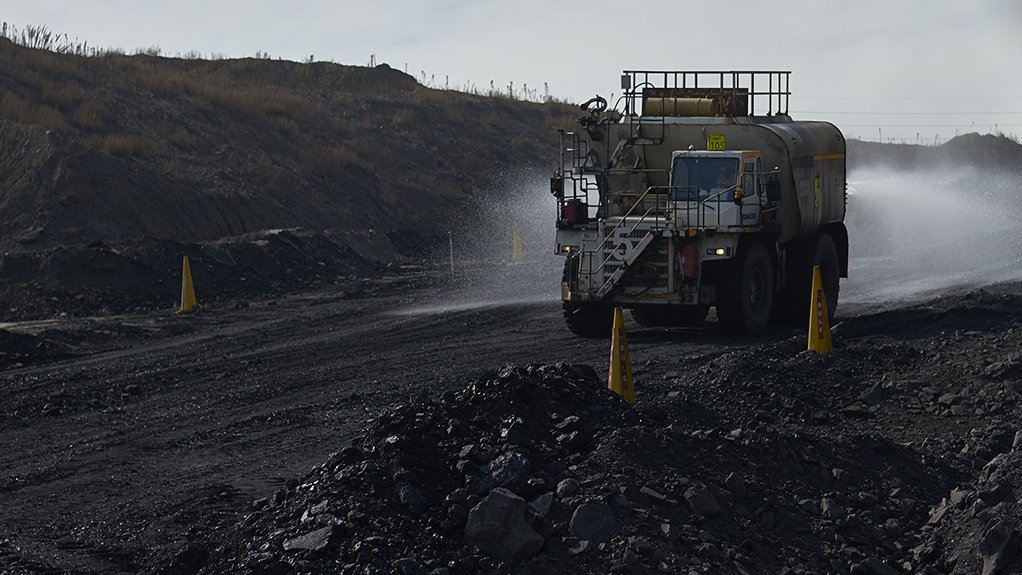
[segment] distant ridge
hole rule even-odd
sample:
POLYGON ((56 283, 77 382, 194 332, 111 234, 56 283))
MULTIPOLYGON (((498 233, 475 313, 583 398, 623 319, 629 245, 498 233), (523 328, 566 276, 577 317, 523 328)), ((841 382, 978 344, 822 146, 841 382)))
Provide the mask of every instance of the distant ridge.
POLYGON ((865 167, 889 167, 903 169, 914 169, 938 166, 965 166, 1022 172, 1022 144, 1008 137, 1000 135, 970 133, 958 136, 939 146, 928 146, 904 144, 889 144, 856 140, 848 140, 848 164, 850 170, 865 167))

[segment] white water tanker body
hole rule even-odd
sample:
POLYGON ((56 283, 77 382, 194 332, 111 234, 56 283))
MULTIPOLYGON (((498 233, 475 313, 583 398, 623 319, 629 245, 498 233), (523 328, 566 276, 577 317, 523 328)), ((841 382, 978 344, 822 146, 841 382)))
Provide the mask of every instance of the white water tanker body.
POLYGON ((740 331, 761 331, 776 316, 806 317, 813 265, 821 266, 830 314, 836 308, 840 277, 847 277, 848 238, 845 226, 845 141, 839 130, 830 123, 793 121, 787 114, 787 72, 625 72, 623 110, 606 110, 606 102, 597 97, 582 106, 590 114, 580 120, 583 131, 562 134, 562 166, 552 181, 552 191, 559 200, 556 252, 567 257, 561 289, 568 326, 579 335, 602 336, 614 306, 630 307, 636 320, 645 325, 687 325, 704 321, 710 308, 716 307, 718 319, 740 331), (765 115, 754 113, 763 100, 767 102, 765 115), (770 88, 756 91, 756 82, 770 88))

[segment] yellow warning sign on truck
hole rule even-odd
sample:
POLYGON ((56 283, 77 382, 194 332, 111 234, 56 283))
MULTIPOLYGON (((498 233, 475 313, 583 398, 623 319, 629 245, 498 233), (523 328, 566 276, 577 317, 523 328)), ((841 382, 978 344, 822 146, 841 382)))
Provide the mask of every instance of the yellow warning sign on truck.
POLYGON ((725 136, 721 134, 708 134, 706 138, 707 140, 707 151, 725 151, 725 136))

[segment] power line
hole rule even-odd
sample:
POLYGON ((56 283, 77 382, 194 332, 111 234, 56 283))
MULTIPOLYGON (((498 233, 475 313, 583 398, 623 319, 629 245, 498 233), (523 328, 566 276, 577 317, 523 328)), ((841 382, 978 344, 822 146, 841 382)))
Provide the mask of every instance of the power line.
POLYGON ((999 128, 1004 127, 1015 127, 1022 126, 1022 123, 1010 123, 1006 124, 998 123, 994 124, 988 123, 965 125, 929 124, 897 124, 891 125, 869 124, 848 124, 840 123, 841 127, 879 128, 978 128, 982 128, 988 126, 995 126, 999 128))
POLYGON ((906 101, 910 102, 915 101, 1022 101, 1022 96, 989 96, 981 97, 973 96, 951 97, 852 97, 826 96, 813 96, 793 95, 792 99, 821 100, 869 101, 906 101))
POLYGON ((985 111, 975 112, 897 112, 887 111, 871 112, 849 111, 793 111, 792 114, 823 114, 846 115, 890 115, 905 116, 909 115, 922 116, 964 116, 987 115, 1013 115, 1022 114, 1022 111, 996 112, 985 111))

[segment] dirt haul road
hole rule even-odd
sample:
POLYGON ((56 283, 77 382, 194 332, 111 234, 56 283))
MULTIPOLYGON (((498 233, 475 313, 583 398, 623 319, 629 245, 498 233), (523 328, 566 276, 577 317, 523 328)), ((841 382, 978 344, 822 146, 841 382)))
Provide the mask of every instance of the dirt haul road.
MULTIPOLYGON (((68 359, 0 372, 4 401, 0 411, 0 435, 6 439, 0 454, 0 573, 116 573, 159 572, 187 542, 238 520, 254 499, 268 497, 363 434, 368 420, 386 406, 407 402, 409 394, 440 394, 504 364, 585 363, 605 371, 608 342, 577 339, 564 328, 557 302, 474 308, 425 314, 420 289, 396 289, 389 296, 349 300, 325 292, 254 305, 244 310, 207 310, 186 318, 159 313, 70 324, 85 336, 64 336, 68 359), (90 353, 75 357, 75 346, 90 353)), ((846 307, 847 337, 861 338, 857 351, 833 366, 842 389, 818 388, 819 380, 789 383, 808 387, 787 398, 765 388, 760 399, 748 387, 712 373, 715 359, 726 372, 737 361, 779 369, 776 355, 797 354, 801 344, 789 326, 759 337, 735 337, 704 330, 637 330, 633 324, 630 340, 640 400, 676 402, 711 414, 724 434, 737 422, 775 421, 796 437, 840 417, 844 395, 880 381, 901 366, 927 375, 924 404, 906 421, 903 413, 868 424, 873 433, 904 443, 943 433, 950 442, 974 425, 987 424, 982 408, 971 406, 949 427, 941 419, 958 400, 935 399, 961 373, 981 372, 986 365, 971 364, 1010 353, 1019 346, 1020 286, 1012 284, 996 295, 961 294, 933 305, 873 315, 846 307), (941 343, 934 354, 914 349, 941 343), (900 338, 920 338, 913 344, 891 343, 900 338)), ((1018 405, 1000 396, 994 414, 1008 417, 1018 405)), ((1001 379, 1017 375, 1006 362, 1001 379)), ((950 480, 941 480, 933 489, 946 490, 950 480)), ((851 414, 851 429, 863 425, 851 414)), ((821 369, 806 364, 808 375, 821 369)))
MULTIPOLYGON (((265 495, 342 447, 379 408, 425 390, 438 392, 498 365, 567 360, 598 365, 606 361, 607 343, 576 339, 563 326, 558 303, 477 309, 447 313, 403 313, 415 307, 407 297, 393 296, 376 300, 349 300, 317 294, 237 311, 206 311, 187 317, 157 315, 116 318, 88 326, 90 332, 107 333, 107 345, 125 349, 0 373, 5 402, 0 410, 0 430, 6 445, 1 452, 0 561, 88 572, 135 572, 141 550, 177 545, 192 525, 216 521, 207 506, 212 501, 229 511, 244 510, 246 501, 265 495)), ((663 354, 721 352, 721 337, 679 336, 663 341, 636 341, 635 362, 663 354)))

